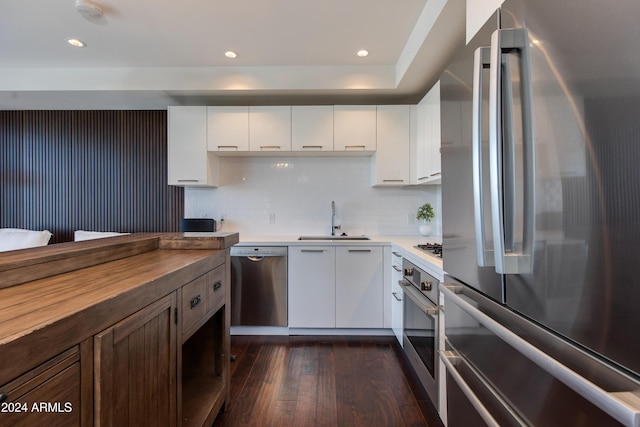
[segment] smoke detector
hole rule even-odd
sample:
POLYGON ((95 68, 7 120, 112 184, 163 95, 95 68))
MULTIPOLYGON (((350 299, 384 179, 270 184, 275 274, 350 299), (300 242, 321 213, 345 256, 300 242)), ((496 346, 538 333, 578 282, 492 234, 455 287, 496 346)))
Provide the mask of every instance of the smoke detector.
POLYGON ((102 18, 103 14, 101 7, 97 4, 91 1, 87 0, 76 0, 75 6, 77 11, 84 17, 88 19, 92 19, 94 20, 102 18))

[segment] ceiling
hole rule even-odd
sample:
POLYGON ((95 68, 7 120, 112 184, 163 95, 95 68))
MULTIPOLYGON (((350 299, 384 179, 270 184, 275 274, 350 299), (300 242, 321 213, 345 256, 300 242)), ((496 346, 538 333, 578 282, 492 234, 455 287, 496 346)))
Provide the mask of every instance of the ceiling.
POLYGON ((386 103, 417 102, 437 79, 450 54, 464 40, 464 0, 97 0, 92 4, 104 12, 100 18, 86 18, 77 11, 76 0, 5 1, 0 8, 0 109, 164 109, 169 105, 386 103), (86 43, 85 47, 75 48, 66 43, 68 38, 76 38, 86 43), (237 51, 237 58, 229 59, 224 55, 227 50, 237 51), (366 58, 355 55, 361 48, 370 51, 366 58))

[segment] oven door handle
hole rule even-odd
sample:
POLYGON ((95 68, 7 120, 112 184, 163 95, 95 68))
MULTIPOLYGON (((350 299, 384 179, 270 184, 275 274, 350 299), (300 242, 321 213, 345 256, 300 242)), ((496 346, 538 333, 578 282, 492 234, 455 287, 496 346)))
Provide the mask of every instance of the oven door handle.
POLYGON ((404 289, 405 295, 409 297, 416 305, 421 311, 437 320, 439 310, 438 306, 430 303, 430 301, 410 284, 408 281, 400 281, 400 284, 404 285, 404 289), (425 303, 424 299, 425 300, 429 301, 429 303, 425 303))

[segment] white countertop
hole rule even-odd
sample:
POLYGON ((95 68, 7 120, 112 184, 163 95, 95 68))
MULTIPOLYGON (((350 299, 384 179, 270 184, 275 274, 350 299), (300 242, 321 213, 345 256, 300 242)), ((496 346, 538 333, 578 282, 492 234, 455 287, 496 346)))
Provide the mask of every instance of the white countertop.
POLYGON ((370 240, 298 240, 299 235, 244 235, 240 232, 240 241, 238 245, 245 246, 315 246, 329 245, 368 246, 374 245, 390 246, 402 256, 422 268, 442 281, 444 275, 442 258, 431 255, 414 247, 418 244, 433 243, 441 243, 441 236, 381 236, 369 235, 370 240))

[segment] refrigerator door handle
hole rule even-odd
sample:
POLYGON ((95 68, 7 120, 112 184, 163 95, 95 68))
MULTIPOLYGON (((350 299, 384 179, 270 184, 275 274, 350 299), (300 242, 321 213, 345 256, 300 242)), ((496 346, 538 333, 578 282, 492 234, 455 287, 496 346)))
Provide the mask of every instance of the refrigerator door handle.
POLYGON ((447 300, 463 310, 488 330, 548 373, 618 421, 624 425, 638 427, 640 426, 640 399, 631 391, 625 391, 609 392, 595 384, 534 346, 481 311, 456 293, 458 287, 442 284, 438 288, 445 298, 445 305, 447 300))
POLYGON ((482 125, 483 81, 483 70, 489 68, 490 64, 490 53, 491 49, 487 47, 479 47, 474 54, 473 82, 472 127, 472 151, 473 167, 474 211, 476 242, 477 265, 481 267, 490 267, 495 265, 493 250, 487 250, 487 242, 485 230, 484 196, 483 179, 482 125))
POLYGON ((524 28, 496 30, 492 35, 490 61, 490 109, 489 113, 490 141, 490 166, 491 202, 496 272, 503 274, 526 274, 531 273, 535 223, 535 157, 533 127, 532 89, 531 85, 528 31, 524 28), (513 127, 513 97, 511 93, 511 81, 509 62, 503 62, 503 56, 515 51, 519 52, 522 108, 522 131, 523 151, 522 155, 523 199, 523 213, 522 246, 517 248, 514 229, 515 219, 516 187, 515 154, 513 127))

